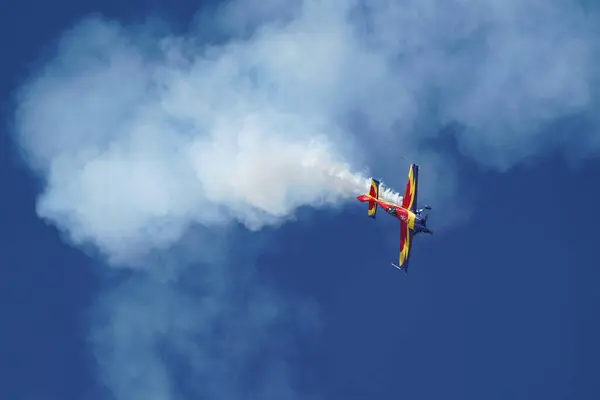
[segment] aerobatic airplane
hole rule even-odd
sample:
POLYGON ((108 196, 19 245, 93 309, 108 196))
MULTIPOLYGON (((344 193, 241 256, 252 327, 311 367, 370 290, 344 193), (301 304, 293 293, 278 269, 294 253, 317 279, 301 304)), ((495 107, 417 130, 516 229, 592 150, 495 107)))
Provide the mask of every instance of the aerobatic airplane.
POLYGON ((378 205, 385 209, 387 213, 399 219, 400 221, 400 244, 399 265, 392 263, 393 266, 407 273, 410 252, 414 235, 422 232, 432 234, 434 233, 426 227, 428 215, 421 214, 425 210, 431 210, 431 207, 426 205, 421 209, 417 209, 418 173, 419 166, 415 164, 411 164, 409 168, 408 178, 401 206, 379 198, 379 181, 372 179, 369 194, 362 194, 356 198, 361 202, 368 202, 368 216, 375 219, 377 208, 378 205))

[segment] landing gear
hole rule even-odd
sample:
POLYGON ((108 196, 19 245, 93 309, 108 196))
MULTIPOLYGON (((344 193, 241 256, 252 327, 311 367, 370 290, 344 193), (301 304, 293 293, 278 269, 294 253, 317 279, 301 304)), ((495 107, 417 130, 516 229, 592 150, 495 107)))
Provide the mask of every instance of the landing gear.
POLYGON ((423 211, 427 210, 431 210, 432 208, 430 206, 426 205, 424 206, 422 206, 424 207, 416 211, 417 214, 421 214, 423 211))

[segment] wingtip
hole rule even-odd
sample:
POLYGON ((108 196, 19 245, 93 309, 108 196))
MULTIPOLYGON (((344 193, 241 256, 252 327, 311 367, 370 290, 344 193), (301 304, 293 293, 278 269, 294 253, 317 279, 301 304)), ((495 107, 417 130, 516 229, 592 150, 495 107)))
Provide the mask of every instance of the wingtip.
POLYGON ((407 267, 408 266, 402 267, 401 267, 392 262, 391 261, 391 265, 397 269, 398 269, 405 273, 406 274, 408 274, 407 267))

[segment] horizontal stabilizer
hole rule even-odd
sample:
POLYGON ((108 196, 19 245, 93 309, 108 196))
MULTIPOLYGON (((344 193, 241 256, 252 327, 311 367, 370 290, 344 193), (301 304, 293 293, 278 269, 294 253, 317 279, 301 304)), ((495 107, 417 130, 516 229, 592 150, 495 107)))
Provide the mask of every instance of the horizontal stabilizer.
MULTIPOLYGON (((378 180, 372 179, 369 194, 371 198, 378 199, 379 187, 380 184, 378 180)), ((377 202, 371 199, 368 203, 368 217, 375 219, 376 215, 377 207, 377 202)))
POLYGON ((377 208, 377 203, 376 199, 378 199, 379 189, 380 182, 372 178, 370 189, 368 194, 362 194, 356 198, 361 202, 368 202, 368 208, 367 213, 368 217, 375 219, 377 208))

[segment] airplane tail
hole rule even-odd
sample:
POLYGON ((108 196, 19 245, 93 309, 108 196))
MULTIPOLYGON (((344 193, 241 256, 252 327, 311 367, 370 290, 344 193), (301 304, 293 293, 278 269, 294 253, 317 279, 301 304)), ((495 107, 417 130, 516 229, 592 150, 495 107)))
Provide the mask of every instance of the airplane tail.
POLYGON ((367 213, 368 217, 375 219, 376 215, 377 207, 377 202, 373 199, 378 199, 379 189, 380 182, 372 178, 370 189, 368 195, 364 194, 357 197, 359 201, 368 203, 368 208, 367 213))

